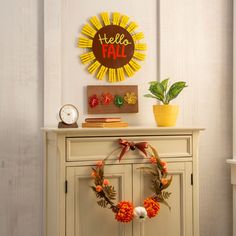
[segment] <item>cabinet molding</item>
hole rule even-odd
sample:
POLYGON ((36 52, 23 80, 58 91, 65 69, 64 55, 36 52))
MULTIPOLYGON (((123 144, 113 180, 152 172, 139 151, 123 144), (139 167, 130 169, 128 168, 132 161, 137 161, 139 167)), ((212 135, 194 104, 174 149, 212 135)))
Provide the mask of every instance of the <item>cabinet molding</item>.
MULTIPOLYGON (((100 160, 104 155, 106 156, 116 148, 116 143, 117 137, 104 137, 103 139, 95 138, 66 138, 66 145, 67 149, 66 158, 67 161, 78 161, 95 160, 93 161, 100 160)), ((154 136, 132 137, 127 137, 123 136, 122 138, 128 139, 135 142, 141 142, 143 139, 153 146, 158 147, 158 152, 161 158, 170 158, 174 157, 178 158, 185 157, 192 157, 192 141, 191 136, 187 136, 183 135, 184 136, 154 136), (168 147, 171 146, 171 149, 168 147)), ((137 156, 137 151, 135 152, 130 152, 126 159, 135 159, 135 156, 137 156)))

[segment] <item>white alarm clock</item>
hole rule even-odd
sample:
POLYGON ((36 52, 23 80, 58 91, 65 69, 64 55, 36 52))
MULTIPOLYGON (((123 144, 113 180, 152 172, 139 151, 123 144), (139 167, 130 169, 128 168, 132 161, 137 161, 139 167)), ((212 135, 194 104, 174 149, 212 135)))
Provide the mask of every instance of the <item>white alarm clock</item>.
POLYGON ((61 120, 58 125, 58 128, 76 128, 78 127, 77 122, 79 117, 79 113, 77 109, 74 105, 70 104, 66 104, 61 107, 59 112, 59 116, 61 120))

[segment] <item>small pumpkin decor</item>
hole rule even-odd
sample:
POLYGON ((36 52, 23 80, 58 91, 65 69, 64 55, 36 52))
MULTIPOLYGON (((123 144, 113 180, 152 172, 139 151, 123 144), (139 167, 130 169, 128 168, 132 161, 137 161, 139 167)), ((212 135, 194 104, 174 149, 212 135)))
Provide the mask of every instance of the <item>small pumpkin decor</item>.
POLYGON ((90 186, 96 195, 98 205, 104 208, 107 208, 113 211, 115 215, 115 218, 118 222, 127 223, 131 222, 134 218, 141 220, 145 220, 147 217, 152 218, 157 216, 160 210, 160 202, 170 208, 167 199, 170 197, 171 193, 165 190, 170 186, 173 177, 167 178, 168 173, 167 170, 167 164, 160 159, 156 149, 146 142, 134 143, 123 139, 119 139, 118 143, 119 145, 118 149, 116 149, 108 156, 104 159, 97 162, 96 167, 92 167, 93 186, 90 186), (136 206, 129 200, 123 200, 116 203, 116 197, 117 193, 114 187, 110 182, 104 175, 106 166, 106 162, 108 159, 114 152, 119 151, 119 161, 123 160, 122 159, 129 150, 136 150, 140 151, 150 164, 150 166, 138 168, 144 171, 151 176, 150 187, 154 192, 143 201, 143 206, 136 206))
POLYGON ((154 98, 162 102, 164 104, 154 105, 153 106, 153 111, 155 119, 157 126, 167 127, 170 126, 175 126, 179 110, 179 106, 177 105, 170 105, 169 103, 179 95, 182 90, 186 87, 187 87, 186 82, 180 81, 176 82, 170 86, 168 85, 169 81, 169 77, 161 82, 155 81, 150 82, 150 85, 149 90, 151 94, 146 94, 143 96, 150 98, 154 98))

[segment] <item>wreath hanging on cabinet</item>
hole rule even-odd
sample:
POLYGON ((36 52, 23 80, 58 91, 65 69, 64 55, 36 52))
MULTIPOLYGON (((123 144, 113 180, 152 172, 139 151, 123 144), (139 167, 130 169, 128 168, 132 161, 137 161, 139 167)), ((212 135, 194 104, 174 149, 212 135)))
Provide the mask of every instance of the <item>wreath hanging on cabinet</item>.
POLYGON ((153 193, 143 201, 143 206, 139 206, 135 207, 133 203, 129 201, 122 201, 115 203, 117 193, 114 187, 109 180, 105 178, 104 173, 106 161, 117 149, 112 152, 109 156, 102 160, 97 162, 96 167, 92 168, 92 174, 94 185, 90 187, 95 193, 98 200, 97 202, 100 207, 111 209, 115 214, 115 219, 119 222, 127 223, 132 221, 135 218, 141 219, 152 218, 158 215, 160 208, 160 203, 164 204, 170 209, 167 199, 170 197, 171 193, 165 190, 170 186, 173 177, 167 178, 168 173, 167 168, 166 162, 162 161, 159 157, 158 153, 156 149, 146 142, 135 143, 127 141, 123 139, 119 139, 119 144, 122 149, 119 155, 119 162, 129 150, 134 150, 136 149, 143 153, 145 157, 149 159, 150 163, 150 167, 140 167, 140 169, 146 172, 151 176, 150 185, 153 193))

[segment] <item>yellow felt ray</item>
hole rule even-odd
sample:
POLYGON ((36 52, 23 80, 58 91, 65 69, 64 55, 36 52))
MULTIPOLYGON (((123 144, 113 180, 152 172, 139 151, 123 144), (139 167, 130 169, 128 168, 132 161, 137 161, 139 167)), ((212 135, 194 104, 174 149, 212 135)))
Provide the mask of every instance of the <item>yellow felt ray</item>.
POLYGON ((91 16, 90 21, 96 28, 98 30, 102 28, 102 25, 98 18, 95 16, 93 17, 92 18, 91 16))
POLYGON ((130 33, 132 33, 138 26, 135 22, 131 22, 127 28, 127 31, 130 33))
POLYGON ((113 15, 113 24, 115 25, 119 25, 120 17, 121 16, 120 13, 116 12, 114 12, 113 15))
POLYGON ((136 71, 138 71, 141 67, 137 62, 132 59, 131 60, 129 63, 130 66, 136 71))
POLYGON ((132 77, 134 75, 134 71, 130 66, 129 64, 126 64, 124 67, 125 70, 128 76, 128 77, 132 77))
POLYGON ((108 12, 104 12, 100 14, 102 15, 101 16, 105 26, 106 26, 111 24, 108 12))
POLYGON ((89 53, 85 53, 80 56, 81 60, 83 64, 86 64, 94 60, 95 58, 94 54, 92 53, 94 52, 87 52, 89 53))
POLYGON ((78 47, 83 48, 92 48, 92 45, 93 41, 91 39, 85 38, 80 37, 78 41, 78 47))
POLYGON ((92 75, 95 71, 96 73, 96 71, 99 67, 101 64, 97 61, 96 61, 88 67, 88 70, 92 75))
POLYGON ((125 15, 123 15, 121 19, 120 26, 124 28, 127 26, 129 19, 129 17, 125 15))
POLYGON ((122 66, 121 68, 118 68, 117 71, 117 79, 118 81, 122 81, 125 80, 124 70, 122 66))
POLYGON ((108 81, 111 82, 116 82, 116 70, 117 69, 109 68, 109 74, 108 79, 109 77, 108 81))
POLYGON ((96 76, 98 78, 96 79, 102 80, 104 77, 108 69, 108 68, 104 66, 100 66, 102 67, 99 69, 99 71, 96 76))
POLYGON ((147 49, 147 45, 144 43, 139 43, 135 44, 135 49, 138 50, 146 50, 147 49))
POLYGON ((141 32, 133 35, 132 36, 134 41, 136 41, 140 40, 144 38, 144 34, 141 32))
POLYGON ((146 56, 145 54, 141 53, 136 51, 135 53, 134 51, 133 57, 139 60, 145 60, 146 56))
POLYGON ((86 35, 91 37, 92 39, 94 37, 97 31, 88 24, 86 24, 82 29, 82 33, 86 35))

